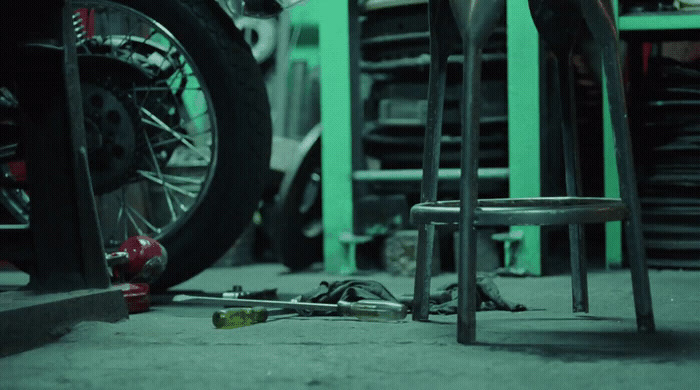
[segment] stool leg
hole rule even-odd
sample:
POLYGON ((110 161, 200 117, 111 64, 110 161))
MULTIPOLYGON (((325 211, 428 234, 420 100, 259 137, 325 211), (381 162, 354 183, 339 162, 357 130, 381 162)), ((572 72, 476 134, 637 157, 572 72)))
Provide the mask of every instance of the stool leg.
POLYGON ((467 344, 475 342, 475 320, 477 307, 476 270, 476 248, 475 211, 478 200, 478 166, 481 83, 481 52, 504 10, 506 0, 450 0, 450 4, 462 37, 464 62, 463 63, 463 86, 461 103, 462 117, 462 141, 460 187, 459 248, 457 264, 458 279, 457 338, 459 343, 467 344))
MULTIPOLYGON (((579 154, 573 88, 573 79, 571 71, 571 51, 579 34, 582 18, 576 0, 529 0, 530 11, 541 38, 547 43, 554 56, 557 71, 552 80, 554 93, 550 101, 553 117, 553 122, 561 127, 562 133, 566 178, 566 195, 578 197, 582 195, 579 154)), ((585 248, 582 225, 569 225, 569 233, 573 307, 573 312, 588 312, 588 297, 585 248)))
MULTIPOLYGON (((446 79, 446 70, 447 60, 454 45, 459 38, 459 34, 446 0, 430 0, 429 5, 430 39, 430 49, 431 57, 429 79, 428 106, 423 159, 423 173, 421 189, 421 202, 429 202, 437 200, 437 190, 440 155, 440 143, 446 79)), ((412 317, 414 321, 428 321, 429 309, 430 284, 433 250, 435 239, 435 225, 426 224, 418 227, 419 231, 416 252, 416 268, 412 317)))
MULTIPOLYGON (((582 195, 580 160, 576 119, 575 102, 571 61, 571 50, 563 50, 555 54, 558 74, 554 81, 555 98, 554 102, 554 113, 559 121, 554 123, 561 123, 566 176, 566 195, 577 197, 582 195)), ((573 312, 589 312, 587 278, 587 265, 585 251, 585 242, 583 225, 569 225, 570 259, 571 267, 573 312)))
POLYGON ((633 290, 638 329, 641 332, 653 332, 655 328, 643 237, 641 226, 641 208, 637 190, 637 186, 633 161, 631 137, 629 130, 620 62, 618 57, 617 34, 612 13, 612 8, 609 0, 595 2, 580 0, 584 17, 596 41, 601 48, 603 57, 603 66, 607 81, 606 85, 609 97, 619 177, 621 196, 630 210, 630 216, 625 222, 625 235, 632 279, 633 290))
POLYGON ((457 338, 459 343, 467 344, 475 342, 475 320, 477 307, 476 268, 476 247, 475 210, 478 200, 478 163, 479 141, 479 108, 481 65, 481 49, 467 37, 463 42, 464 57, 463 70, 462 117, 462 140, 460 190, 459 246, 457 269, 458 275, 457 338))

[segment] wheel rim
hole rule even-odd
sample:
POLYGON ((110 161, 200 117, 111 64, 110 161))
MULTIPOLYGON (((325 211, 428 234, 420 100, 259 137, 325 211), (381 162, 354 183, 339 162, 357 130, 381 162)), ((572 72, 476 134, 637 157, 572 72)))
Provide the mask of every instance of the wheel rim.
MULTIPOLYGON (((209 188, 216 166, 218 145, 216 119, 211 97, 201 74, 182 44, 163 26, 149 17, 131 8, 113 2, 83 0, 73 2, 84 22, 76 24, 83 34, 79 34, 78 45, 82 87, 88 93, 83 95, 88 149, 94 155, 113 154, 100 164, 91 159, 91 173, 105 185, 94 186, 105 246, 110 251, 130 236, 143 234, 159 240, 181 227, 200 203, 209 188), (109 74, 99 74, 109 68, 109 74)), ((27 223, 29 218, 29 199, 23 190, 3 191, 2 203, 20 223, 27 223)), ((6 164, 2 174, 12 176, 6 164)))
MULTIPOLYGON (((133 235, 146 235, 159 239, 179 228, 196 208, 207 190, 216 167, 217 143, 216 119, 211 98, 201 74, 182 44, 163 26, 151 18, 135 10, 122 5, 105 1, 73 1, 84 21, 82 25, 86 36, 78 41, 79 58, 99 57, 108 61, 119 62, 124 66, 127 80, 103 80, 126 109, 138 113, 133 127, 141 142, 134 155, 136 161, 123 184, 111 192, 95 193, 106 247, 111 248, 133 235), (138 71, 137 77, 129 72, 138 71)), ((84 106, 90 105, 90 96, 84 96, 84 106)), ((91 169, 94 173, 97 168, 91 163, 91 169)), ((84 67, 81 60, 81 75, 84 67)), ((123 135, 117 139, 129 138, 123 135)))

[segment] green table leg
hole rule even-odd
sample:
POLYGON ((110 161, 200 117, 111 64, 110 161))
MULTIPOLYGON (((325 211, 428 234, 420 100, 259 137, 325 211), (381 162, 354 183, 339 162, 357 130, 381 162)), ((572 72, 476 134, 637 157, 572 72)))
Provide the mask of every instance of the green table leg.
POLYGON ((321 121, 323 126, 321 155, 322 177, 322 193, 324 236, 324 267, 327 272, 347 274, 355 271, 354 246, 341 243, 340 238, 345 233, 353 231, 353 190, 351 178, 352 170, 351 92, 349 72, 350 60, 348 7, 347 2, 327 1, 319 1, 319 40, 321 72, 321 121))
MULTIPOLYGON (((539 37, 531 17, 527 1, 508 0, 506 8, 507 12, 508 100, 508 139, 510 178, 510 197, 540 197, 540 122, 539 77, 540 73, 539 56, 539 37)), ((524 231, 517 267, 523 268, 530 274, 541 275, 541 229, 537 226, 515 226, 510 229, 524 231)))

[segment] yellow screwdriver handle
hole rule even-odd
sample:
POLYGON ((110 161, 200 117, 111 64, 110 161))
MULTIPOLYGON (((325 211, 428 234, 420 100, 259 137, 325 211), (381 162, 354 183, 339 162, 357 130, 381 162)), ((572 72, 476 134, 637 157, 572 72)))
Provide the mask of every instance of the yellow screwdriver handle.
POLYGON ((214 326, 218 329, 232 329, 255 324, 265 322, 268 317, 268 311, 262 307, 256 307, 252 308, 241 308, 225 309, 217 311, 213 314, 212 319, 214 326))

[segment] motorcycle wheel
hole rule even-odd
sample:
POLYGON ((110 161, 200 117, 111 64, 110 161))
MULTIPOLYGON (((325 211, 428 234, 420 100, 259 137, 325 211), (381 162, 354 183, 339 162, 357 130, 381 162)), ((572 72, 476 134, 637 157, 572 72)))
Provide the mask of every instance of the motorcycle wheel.
POLYGON ((158 291, 187 280, 212 264, 229 248, 249 223, 260 198, 269 162, 271 139, 270 108, 261 71, 242 35, 225 12, 212 1, 174 0, 73 0, 82 18, 83 36, 77 41, 90 168, 106 250, 114 250, 131 235, 147 235, 156 239, 167 249, 169 256, 167 268, 151 288, 158 291))
POLYGON ((322 128, 319 123, 309 131, 292 157, 287 172, 281 182, 279 191, 275 198, 275 204, 267 214, 269 235, 277 258, 292 271, 299 271, 307 268, 314 263, 323 259, 323 234, 321 192, 321 136, 322 128))

